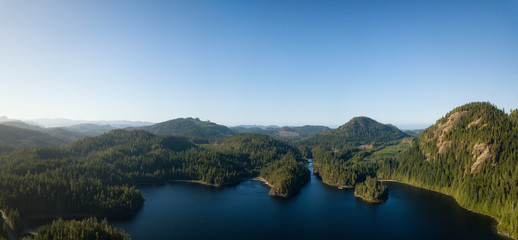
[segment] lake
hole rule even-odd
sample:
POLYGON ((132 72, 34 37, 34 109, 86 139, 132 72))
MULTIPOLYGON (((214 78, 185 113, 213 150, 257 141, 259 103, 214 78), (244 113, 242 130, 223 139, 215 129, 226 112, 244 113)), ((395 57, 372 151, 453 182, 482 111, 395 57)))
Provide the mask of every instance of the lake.
POLYGON ((379 204, 366 203, 353 196, 354 189, 340 190, 323 184, 318 178, 312 175, 311 179, 296 196, 289 199, 274 199, 268 196, 268 187, 257 181, 247 180, 235 186, 219 188, 190 183, 178 183, 141 188, 146 200, 142 209, 132 217, 111 222, 116 226, 129 232, 134 240, 148 239, 328 239, 505 239, 496 234, 496 221, 486 216, 467 211, 459 206, 453 198, 434 192, 398 183, 384 182, 389 188, 389 197, 386 202, 379 204))

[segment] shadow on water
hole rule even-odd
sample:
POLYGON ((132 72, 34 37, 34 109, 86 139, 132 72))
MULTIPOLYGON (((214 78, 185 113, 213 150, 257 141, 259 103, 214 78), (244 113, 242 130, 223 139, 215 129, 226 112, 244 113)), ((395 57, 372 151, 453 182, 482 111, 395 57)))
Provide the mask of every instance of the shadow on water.
MULTIPOLYGON (((494 229, 495 222, 489 217, 470 212, 462 208, 450 197, 434 192, 396 183, 383 183, 389 187, 389 199, 383 203, 368 203, 354 197, 354 189, 345 189, 341 190, 323 183, 312 173, 311 178, 296 195, 287 199, 271 198, 268 194, 269 188, 260 182, 248 179, 237 185, 220 188, 189 183, 175 183, 157 187, 142 188, 146 199, 144 206, 138 213, 127 219, 111 221, 118 227, 124 228, 135 240, 144 239, 205 239, 209 238, 226 239, 344 239, 503 239, 495 234, 494 229)), ((312 167, 309 161, 308 168, 312 167)))

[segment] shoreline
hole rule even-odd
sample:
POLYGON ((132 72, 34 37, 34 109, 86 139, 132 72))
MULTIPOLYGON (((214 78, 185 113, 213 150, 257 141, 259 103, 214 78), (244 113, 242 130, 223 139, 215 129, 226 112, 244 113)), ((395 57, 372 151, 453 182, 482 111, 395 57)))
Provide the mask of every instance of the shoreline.
POLYGON ((275 187, 272 185, 267 181, 264 178, 260 177, 254 177, 256 178, 251 178, 251 180, 259 181, 260 182, 266 185, 271 188, 275 187))
POLYGON ((244 178, 239 181, 234 182, 230 182, 221 184, 222 185, 208 183, 200 180, 181 179, 179 180, 171 180, 159 182, 145 183, 135 183, 133 186, 137 188, 141 187, 152 186, 168 184, 175 183, 193 183, 214 187, 219 188, 225 186, 229 186, 237 184, 244 180, 248 179, 249 178, 244 178))
POLYGON ((364 201, 368 203, 374 203, 372 204, 378 203, 382 203, 387 200, 370 200, 363 197, 354 193, 354 197, 359 198, 363 201, 364 201))
POLYGON ((209 186, 216 187, 220 187, 225 185, 229 183, 224 183, 220 185, 214 184, 209 183, 198 180, 172 180, 167 182, 168 183, 194 183, 209 186))
POLYGON ((335 187, 341 190, 346 189, 354 189, 354 186, 346 185, 340 186, 331 184, 326 182, 317 172, 313 171, 311 171, 321 182, 329 186, 334 187, 335 187))
POLYGON ((453 195, 436 190, 417 185, 410 183, 405 182, 398 180, 383 179, 378 181, 383 182, 393 182, 411 186, 414 187, 426 190, 431 191, 444 195, 448 196, 454 199, 457 205, 466 210, 470 212, 490 217, 496 221, 495 232, 500 235, 506 238, 511 239, 515 239, 509 233, 502 231, 498 230, 498 225, 500 225, 500 219, 492 215, 474 210, 473 210, 461 205, 458 201, 453 195))

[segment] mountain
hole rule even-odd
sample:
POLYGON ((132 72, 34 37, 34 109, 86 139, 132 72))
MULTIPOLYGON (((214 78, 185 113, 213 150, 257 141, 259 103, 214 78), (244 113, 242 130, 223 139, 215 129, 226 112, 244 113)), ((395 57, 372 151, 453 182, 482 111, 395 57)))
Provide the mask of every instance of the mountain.
POLYGON ((339 149, 346 147, 366 145, 369 145, 373 143, 379 143, 388 142, 404 138, 409 136, 394 126, 389 124, 382 124, 368 117, 355 117, 348 122, 336 129, 325 131, 321 134, 316 135, 300 142, 302 145, 313 146, 313 147, 318 146, 326 148, 339 149))
POLYGON ((142 121, 113 120, 94 121, 90 120, 74 120, 62 118, 54 118, 52 119, 35 119, 31 121, 33 122, 42 125, 48 128, 62 127, 66 127, 83 124, 106 125, 110 125, 115 128, 119 128, 138 127, 151 125, 154 123, 142 121))
POLYGON ((309 137, 317 134, 322 133, 325 131, 330 130, 330 128, 325 126, 314 126, 308 125, 296 127, 287 127, 289 126, 281 127, 269 127, 261 128, 254 125, 250 125, 251 127, 240 126, 236 127, 232 127, 231 129, 236 131, 240 133, 256 133, 276 137, 293 138, 297 139, 309 137))
POLYGON ((516 239, 518 235, 518 184, 518 123, 514 112, 509 115, 487 102, 474 102, 454 109, 424 131, 408 150, 401 155, 398 160, 388 160, 381 166, 378 174, 381 178, 392 179, 435 190, 451 195, 463 206, 469 209, 491 215, 499 219, 498 230, 509 234, 516 239))
POLYGON ((404 130, 403 132, 408 135, 414 137, 418 137, 423 133, 425 129, 416 129, 412 130, 404 130))
MULTIPOLYGON (((81 134, 85 136, 97 136, 110 131, 119 128, 111 125, 103 125, 87 123, 82 124, 74 125, 66 127, 62 127, 60 128, 71 132, 75 132, 81 134)), ((50 128, 53 129, 57 129, 55 128, 50 128)))
POLYGON ((83 124, 74 125, 66 127, 46 128, 21 121, 17 120, 11 120, 6 122, 2 122, 1 124, 25 129, 28 129, 50 134, 52 136, 63 138, 69 141, 80 139, 89 136, 97 136, 114 129, 118 129, 116 127, 109 125, 100 125, 87 123, 83 124))
POLYGON ((14 127, 20 128, 33 130, 38 131, 44 131, 44 128, 40 127, 41 126, 32 125, 22 121, 16 120, 9 120, 11 121, 2 122, 1 124, 14 127))
POLYGON ((170 120, 165 122, 159 123, 149 126, 139 128, 158 135, 178 135, 190 137, 204 138, 211 139, 230 136, 237 134, 232 130, 225 126, 216 124, 209 121, 202 121, 198 118, 177 118, 179 119, 170 120))
POLYGON ((341 126, 337 129, 330 131, 324 133, 324 135, 335 136, 342 136, 358 141, 389 141, 399 139, 408 136, 396 127, 392 125, 388 124, 382 124, 370 118, 366 117, 355 117, 345 124, 341 126))
POLYGON ((0 124, 0 145, 15 147, 23 147, 46 146, 58 146, 67 143, 67 140, 62 138, 49 135, 49 134, 38 131, 10 126, 0 124))

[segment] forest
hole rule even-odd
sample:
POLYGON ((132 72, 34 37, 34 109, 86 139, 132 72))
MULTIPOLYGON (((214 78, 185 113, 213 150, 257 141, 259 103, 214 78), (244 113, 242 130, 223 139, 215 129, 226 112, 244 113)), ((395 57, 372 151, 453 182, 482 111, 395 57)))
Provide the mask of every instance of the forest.
POLYGON ((380 164, 377 176, 383 179, 392 179, 438 191, 451 195, 464 207, 479 212, 493 216, 499 219, 498 230, 508 234, 514 238, 518 238, 518 123, 516 119, 516 110, 509 115, 489 103, 470 103, 453 110, 424 132, 397 160, 387 159, 380 164))
POLYGON ((388 199, 388 188, 380 183, 377 178, 372 178, 368 176, 365 181, 356 185, 355 188, 354 195, 368 202, 382 202, 388 199))
POLYGON ((131 239, 130 235, 125 233, 123 230, 119 230, 109 225, 106 219, 99 221, 95 218, 87 218, 82 220, 71 220, 67 221, 60 219, 54 220, 52 223, 39 227, 37 235, 32 239, 37 240, 110 240, 129 240, 131 239))
POLYGON ((11 225, 19 233, 23 226, 23 219, 40 216, 59 216, 65 214, 74 214, 79 216, 120 217, 131 215, 141 207, 144 201, 144 195, 135 187, 141 184, 160 184, 176 180, 195 180, 216 186, 227 184, 234 184, 246 178, 262 176, 274 185, 276 196, 287 197, 298 191, 309 177, 309 171, 305 166, 299 150, 283 142, 258 134, 242 134, 217 140, 208 144, 194 144, 187 137, 171 136, 158 136, 142 130, 114 130, 98 137, 88 137, 60 147, 21 148, 0 156, 0 208, 5 210, 11 225))
MULTIPOLYGON (((0 156, 0 209, 4 210, 8 223, 17 232, 21 231, 24 221, 33 217, 58 217, 65 214, 99 217, 121 217, 131 215, 144 204, 144 196, 137 187, 143 184, 161 184, 177 180, 194 180, 217 187, 229 184, 235 184, 246 178, 261 177, 269 184, 271 197, 293 197, 311 177, 306 165, 306 158, 313 158, 314 172, 324 183, 341 188, 354 188, 357 195, 372 201, 387 199, 386 190, 376 179, 395 180, 452 195, 463 207, 496 217, 499 221, 498 230, 518 239, 518 167, 518 111, 514 110, 507 114, 489 103, 471 103, 454 109, 426 130, 413 132, 417 138, 411 137, 389 125, 380 124, 371 119, 355 118, 338 129, 330 130, 296 142, 287 142, 264 135, 251 133, 206 139, 195 136, 189 137, 153 134, 143 130, 114 130, 97 137, 87 137, 62 146, 21 147, 7 146, 0 156)), ((84 226, 83 223, 62 221, 56 225, 84 226)), ((0 239, 5 238, 5 230, 0 228, 0 239)), ((55 232, 51 226, 45 226, 47 233, 55 232)))

